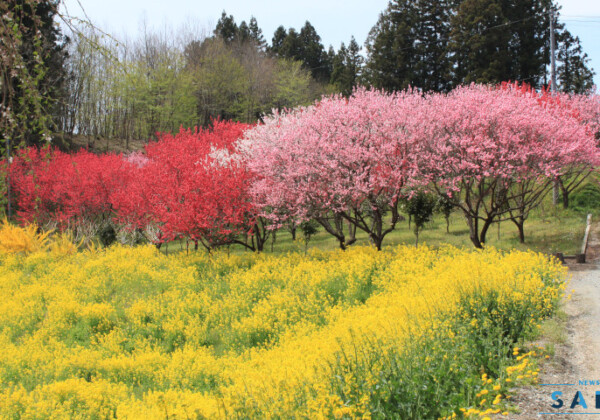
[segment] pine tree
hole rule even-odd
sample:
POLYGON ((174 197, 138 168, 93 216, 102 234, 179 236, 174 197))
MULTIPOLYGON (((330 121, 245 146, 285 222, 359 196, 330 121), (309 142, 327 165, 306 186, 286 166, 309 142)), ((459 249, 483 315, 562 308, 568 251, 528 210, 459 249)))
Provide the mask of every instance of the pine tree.
POLYGON ((360 53, 361 48, 358 44, 352 35, 347 51, 348 56, 347 61, 347 66, 350 70, 350 74, 352 74, 353 80, 353 86, 356 86, 362 74, 362 68, 364 59, 360 53))
POLYGON ((270 51, 278 57, 283 58, 301 61, 303 68, 309 70, 314 78, 322 83, 328 83, 331 73, 331 61, 329 55, 325 50, 320 37, 317 33, 315 28, 307 21, 299 33, 294 28, 290 28, 287 32, 283 26, 278 27, 274 34, 270 51))
POLYGON ((239 26, 238 29, 236 39, 238 41, 241 43, 249 42, 251 39, 251 35, 250 30, 248 24, 244 21, 242 21, 239 26))
POLYGON ((451 28, 450 20, 456 0, 440 0, 436 1, 426 0, 419 0, 414 3, 418 8, 418 20, 416 24, 415 36, 416 42, 415 49, 416 53, 415 76, 414 85, 421 88, 425 91, 448 91, 451 87, 450 78, 451 72, 447 46, 451 28))
POLYGON ((494 83, 510 80, 522 81, 538 87, 544 84, 549 57, 549 11, 556 6, 554 0, 392 0, 370 32, 367 42, 368 61, 365 67, 365 80, 371 85, 388 90, 397 90, 412 86, 428 91, 446 91, 457 85, 471 82, 494 83))
POLYGON ((546 76, 546 67, 549 63, 549 11, 553 5, 553 0, 465 0, 459 6, 451 21, 452 28, 449 52, 453 58, 454 84, 474 82, 485 83, 496 83, 509 80, 526 82, 535 87, 543 86, 546 76))
POLYGON ((278 56, 282 58, 288 58, 296 60, 302 61, 303 55, 302 41, 300 39, 298 32, 294 28, 290 28, 287 32, 287 34, 282 43, 278 53, 278 56))
POLYGON ((390 91, 404 89, 414 83, 415 77, 414 63, 416 55, 415 46, 414 27, 417 17, 416 8, 413 1, 407 0, 393 0, 384 12, 380 14, 378 21, 369 34, 366 45, 368 57, 366 68, 366 79, 370 85, 390 91))
POLYGON ((287 32, 284 26, 279 26, 276 30, 273 36, 272 40, 272 44, 270 50, 273 54, 277 55, 281 55, 283 44, 287 36, 287 32))
POLYGON ((386 11, 380 15, 378 23, 372 28, 367 42, 368 62, 365 70, 369 84, 389 90, 403 89, 411 85, 427 91, 441 91, 448 90, 450 86, 450 64, 447 47, 450 30, 450 17, 457 0, 394 0, 389 5, 386 11))
POLYGON ((593 89, 594 83, 593 79, 594 73, 593 69, 589 68, 589 58, 583 51, 578 37, 571 34, 568 30, 564 30, 557 36, 558 46, 558 52, 557 56, 559 64, 557 68, 557 76, 559 83, 560 90, 564 92, 581 93, 585 93, 593 89))
POLYGON ((311 25, 309 21, 306 21, 300 32, 299 37, 301 45, 301 53, 300 57, 296 57, 303 61, 305 68, 309 69, 313 75, 314 78, 322 82, 328 82, 331 74, 331 70, 329 61, 320 37, 317 33, 315 28, 311 25))
POLYGON ((224 10, 221 17, 217 23, 216 27, 214 31, 214 35, 223 39, 226 43, 230 43, 237 39, 239 33, 239 29, 232 15, 227 16, 226 12, 224 10))
POLYGON ((259 26, 255 17, 251 17, 248 25, 249 31, 249 35, 250 39, 254 41, 258 49, 262 51, 266 51, 267 44, 264 38, 263 33, 259 26))
POLYGON ((501 3, 497 0, 465 0, 459 6, 456 14, 452 17, 449 49, 453 63, 453 78, 456 85, 466 83, 494 83, 511 79, 511 58, 509 48, 511 33, 505 26, 508 20, 503 14, 501 3))
POLYGON ((361 74, 363 58, 360 54, 360 48, 353 36, 347 48, 343 42, 337 53, 331 57, 332 69, 331 78, 330 82, 336 90, 340 92, 345 96, 349 96, 357 85, 361 74))
POLYGON ((510 72, 501 80, 510 80, 523 81, 535 87, 543 86, 546 73, 546 67, 550 64, 549 47, 549 12, 552 8, 556 8, 554 0, 502 0, 500 3, 502 7, 502 12, 508 22, 502 29, 511 34, 509 48, 511 61, 510 72))

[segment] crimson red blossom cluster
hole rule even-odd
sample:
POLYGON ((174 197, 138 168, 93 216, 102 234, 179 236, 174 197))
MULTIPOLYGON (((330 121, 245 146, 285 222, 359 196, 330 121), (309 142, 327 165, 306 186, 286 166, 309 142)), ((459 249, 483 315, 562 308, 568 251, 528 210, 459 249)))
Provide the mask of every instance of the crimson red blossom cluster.
POLYGON ((253 204, 246 198, 251 177, 245 166, 235 155, 235 143, 249 126, 239 123, 216 121, 208 130, 182 130, 176 135, 162 134, 158 141, 148 144, 144 151, 123 156, 114 154, 95 155, 86 151, 68 154, 55 150, 40 150, 32 148, 24 150, 11 165, 11 179, 17 198, 18 214, 22 221, 73 229, 83 224, 97 224, 109 220, 127 229, 152 232, 149 239, 158 244, 178 238, 187 238, 210 248, 227 242, 253 227, 253 204))
POLYGON ((552 95, 512 83, 494 87, 475 85, 458 88, 447 94, 427 94, 414 90, 390 93, 358 88, 351 97, 329 96, 311 106, 275 112, 255 126, 217 120, 209 130, 181 130, 177 135, 161 135, 158 142, 148 144, 143 153, 94 155, 84 151, 71 155, 51 150, 25 149, 10 167, 12 185, 16 192, 20 219, 71 228, 82 220, 111 220, 118 225, 140 230, 153 227, 153 242, 160 243, 183 237, 210 248, 235 242, 260 251, 270 230, 314 220, 337 239, 342 249, 356 241, 356 230, 363 230, 378 249, 387 235, 398 226, 405 201, 423 189, 443 196, 464 213, 474 246, 483 247, 490 224, 503 220, 512 220, 523 235, 523 224, 532 208, 539 203, 555 180, 567 190, 587 176, 598 163, 597 133, 600 129, 600 102, 597 95, 552 95))

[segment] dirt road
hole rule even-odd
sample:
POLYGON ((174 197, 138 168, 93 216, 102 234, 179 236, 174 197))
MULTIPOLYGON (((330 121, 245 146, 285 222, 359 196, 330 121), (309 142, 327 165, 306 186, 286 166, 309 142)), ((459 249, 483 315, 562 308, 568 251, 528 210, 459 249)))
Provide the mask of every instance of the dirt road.
POLYGON ((600 223, 596 222, 589 243, 588 263, 570 265, 572 279, 566 291, 573 295, 564 304, 566 328, 557 327, 558 337, 554 337, 555 355, 551 360, 543 364, 538 386, 526 388, 517 392, 513 399, 521 411, 519 415, 510 415, 510 419, 600 419, 600 395, 596 398, 596 392, 600 392, 600 232, 600 223), (557 399, 562 399, 563 406, 558 408, 559 403, 557 399), (556 391, 563 394, 555 394, 555 400, 552 396, 556 391))

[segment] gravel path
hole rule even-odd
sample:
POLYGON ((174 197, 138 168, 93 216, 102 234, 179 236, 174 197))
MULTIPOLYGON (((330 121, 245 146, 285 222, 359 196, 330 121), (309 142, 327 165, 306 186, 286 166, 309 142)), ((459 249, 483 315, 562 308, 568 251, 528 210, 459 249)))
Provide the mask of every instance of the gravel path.
POLYGON ((570 385, 541 385, 522 389, 514 396, 514 401, 521 411, 520 415, 510 415, 510 419, 600 419, 600 395, 598 399, 598 408, 596 408, 596 391, 600 392, 600 230, 600 224, 596 223, 589 242, 588 263, 569 265, 573 277, 567 289, 568 294, 572 292, 571 299, 567 300, 564 307, 567 317, 567 335, 564 344, 556 345, 556 352, 554 357, 543 365, 540 374, 540 384, 572 384, 570 385), (553 408, 551 394, 556 391, 562 392, 561 398, 565 404, 562 408, 553 408), (587 409, 577 404, 572 410, 570 407, 578 390, 586 401, 587 409))

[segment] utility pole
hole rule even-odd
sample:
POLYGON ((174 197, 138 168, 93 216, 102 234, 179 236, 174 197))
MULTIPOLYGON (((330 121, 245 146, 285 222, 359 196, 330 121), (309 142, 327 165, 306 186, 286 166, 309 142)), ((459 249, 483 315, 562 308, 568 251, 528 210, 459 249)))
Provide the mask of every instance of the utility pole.
MULTIPOLYGON (((553 95, 556 91, 556 68, 555 55, 556 51, 555 40, 555 13, 554 8, 555 7, 551 6, 549 17, 550 23, 550 52, 551 64, 550 68, 551 76, 551 91, 553 95)), ((556 206, 559 200, 559 193, 558 182, 556 179, 553 184, 553 204, 556 206)))
POLYGON ((555 37, 555 26, 554 22, 555 18, 555 13, 553 8, 551 8, 550 15, 550 36, 551 68, 550 67, 551 74, 551 90, 554 94, 556 91, 556 67, 555 56, 556 52, 555 37))

